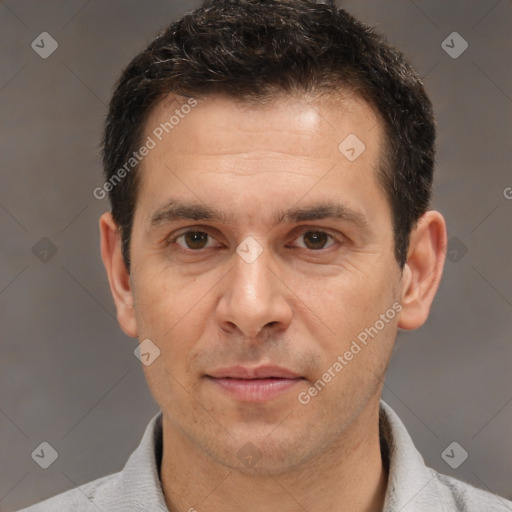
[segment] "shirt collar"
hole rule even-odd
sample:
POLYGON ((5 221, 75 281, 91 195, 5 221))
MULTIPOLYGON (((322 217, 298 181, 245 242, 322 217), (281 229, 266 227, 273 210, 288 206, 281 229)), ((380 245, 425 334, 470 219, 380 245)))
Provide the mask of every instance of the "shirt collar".
POLYGON ((422 457, 415 447, 411 438, 399 417, 388 404, 381 400, 380 405, 380 413, 379 428, 381 440, 381 450, 389 465, 388 483, 383 512, 392 512, 396 511, 407 512, 411 511, 418 512, 438 512, 446 509, 441 501, 438 485, 437 473, 426 466, 422 457))
POLYGON ((160 468, 162 457, 163 438, 162 419, 162 412, 160 411, 151 420, 147 426, 139 446, 132 454, 126 463, 121 474, 121 487, 127 503, 130 503, 130 510, 137 512, 155 511, 168 512, 160 482, 160 468))

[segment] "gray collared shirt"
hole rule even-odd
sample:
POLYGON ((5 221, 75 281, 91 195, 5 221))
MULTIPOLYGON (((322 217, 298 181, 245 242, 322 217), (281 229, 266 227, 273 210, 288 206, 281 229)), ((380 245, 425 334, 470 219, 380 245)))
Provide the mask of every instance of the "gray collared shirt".
MULTIPOLYGON (((488 493, 426 467, 422 457, 416 449, 404 425, 389 405, 381 400, 380 417, 381 445, 389 466, 389 477, 383 512, 512 512, 512 502, 488 493)), ((121 471, 93 481, 25 509, 19 512, 68 512, 72 511, 89 512, 150 512, 157 511, 168 512, 159 479, 159 468, 162 452, 162 415, 160 411, 149 423, 138 448, 134 451, 121 471)), ((190 509, 194 510, 192 503, 190 509)))

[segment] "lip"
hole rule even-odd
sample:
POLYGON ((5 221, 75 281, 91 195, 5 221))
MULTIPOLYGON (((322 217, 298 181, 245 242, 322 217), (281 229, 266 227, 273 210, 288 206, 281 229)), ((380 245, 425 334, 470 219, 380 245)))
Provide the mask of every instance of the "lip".
POLYGON ((268 365, 253 368, 249 368, 238 366, 218 369, 205 376, 213 383, 232 396, 242 401, 249 402, 263 402, 275 397, 281 395, 295 386, 304 379, 290 370, 281 367, 268 365))
POLYGON ((263 379, 270 378, 293 379, 301 378, 299 377, 301 376, 285 368, 273 365, 263 365, 258 367, 248 368, 241 366, 236 366, 221 368, 209 373, 208 376, 215 378, 249 379, 263 379))

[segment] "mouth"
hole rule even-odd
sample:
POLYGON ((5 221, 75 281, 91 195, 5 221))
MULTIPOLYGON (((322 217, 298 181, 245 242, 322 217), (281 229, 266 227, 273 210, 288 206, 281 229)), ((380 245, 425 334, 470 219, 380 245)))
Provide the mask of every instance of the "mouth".
POLYGON ((283 394, 299 384, 304 378, 285 368, 274 366, 262 366, 254 368, 247 368, 239 366, 222 368, 210 373, 205 377, 212 383, 220 388, 220 390, 242 401, 249 402, 263 402, 283 394))

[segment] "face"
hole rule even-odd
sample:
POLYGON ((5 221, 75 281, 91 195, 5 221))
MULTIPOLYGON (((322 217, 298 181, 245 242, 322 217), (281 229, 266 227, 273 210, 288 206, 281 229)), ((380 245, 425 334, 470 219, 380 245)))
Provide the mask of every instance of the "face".
POLYGON ((144 369, 151 391, 164 413, 164 429, 225 466, 244 469, 244 454, 257 454, 259 469, 277 474, 327 452, 366 408, 377 405, 383 378, 397 330, 401 272, 394 257, 391 210, 376 175, 384 140, 382 127, 371 108, 358 97, 348 94, 327 100, 283 99, 265 107, 248 107, 220 97, 205 98, 179 118, 179 122, 159 140, 153 132, 181 106, 177 102, 162 101, 147 121, 145 138, 151 136, 157 144, 144 159, 132 233, 130 287, 133 300, 132 314, 120 320, 126 332, 143 340, 149 338, 160 351, 160 356, 144 369))

